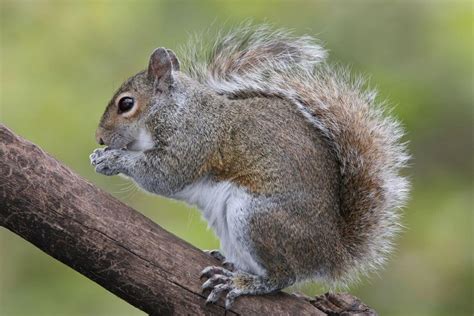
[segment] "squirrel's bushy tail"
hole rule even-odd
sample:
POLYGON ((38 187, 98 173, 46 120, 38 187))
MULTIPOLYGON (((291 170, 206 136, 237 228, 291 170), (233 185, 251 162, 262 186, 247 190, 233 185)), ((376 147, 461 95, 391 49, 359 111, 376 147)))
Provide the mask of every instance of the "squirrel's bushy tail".
POLYGON ((320 130, 329 142, 338 160, 342 177, 340 206, 341 220, 340 226, 345 245, 351 256, 353 263, 345 274, 349 280, 357 276, 359 272, 367 272, 375 269, 382 264, 392 248, 393 237, 400 229, 399 210, 404 204, 408 191, 408 180, 400 175, 400 171, 406 164, 409 157, 401 140, 403 132, 398 121, 388 115, 382 104, 377 104, 375 100, 375 92, 363 90, 364 83, 362 79, 351 80, 347 71, 337 70, 324 66, 314 72, 311 80, 303 82, 307 84, 295 88, 294 102, 297 104, 304 116, 320 130))
POLYGON ((408 181, 400 175, 400 169, 405 166, 408 159, 404 144, 400 142, 403 132, 398 122, 388 115, 383 105, 376 103, 374 91, 365 91, 363 79, 350 79, 349 72, 324 64, 325 51, 310 37, 292 37, 290 33, 281 30, 273 31, 268 26, 256 27, 247 25, 228 34, 222 35, 206 49, 199 50, 195 44, 190 44, 191 54, 184 54, 187 59, 188 71, 191 76, 220 93, 233 98, 244 98, 261 95, 266 96, 275 95, 289 100, 297 106, 306 119, 322 133, 332 148, 340 167, 341 179, 340 229, 343 242, 351 258, 346 270, 340 275, 342 283, 353 280, 360 272, 365 273, 381 265, 392 247, 392 238, 400 229, 398 209, 404 204, 408 190, 408 181))

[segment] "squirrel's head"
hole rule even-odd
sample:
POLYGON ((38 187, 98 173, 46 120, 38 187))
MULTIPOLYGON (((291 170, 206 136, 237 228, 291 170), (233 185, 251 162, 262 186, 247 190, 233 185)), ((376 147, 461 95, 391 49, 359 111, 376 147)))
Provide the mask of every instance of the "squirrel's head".
POLYGON ((153 146, 152 140, 145 128, 144 122, 147 117, 159 103, 168 102, 176 79, 174 72, 179 70, 179 62, 175 54, 170 50, 163 48, 157 48, 150 57, 149 65, 147 70, 140 72, 123 83, 110 101, 100 121, 99 126, 96 132, 96 140, 101 145, 106 145, 114 149, 126 148, 130 150, 144 150, 153 146))

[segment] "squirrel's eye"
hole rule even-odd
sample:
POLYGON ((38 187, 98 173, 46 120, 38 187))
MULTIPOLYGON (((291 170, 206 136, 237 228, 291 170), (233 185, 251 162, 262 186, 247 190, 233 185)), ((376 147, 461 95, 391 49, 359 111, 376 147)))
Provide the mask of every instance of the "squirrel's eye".
POLYGON ((119 100, 118 105, 119 113, 122 113, 130 111, 133 107, 135 102, 133 98, 131 97, 123 97, 119 100))

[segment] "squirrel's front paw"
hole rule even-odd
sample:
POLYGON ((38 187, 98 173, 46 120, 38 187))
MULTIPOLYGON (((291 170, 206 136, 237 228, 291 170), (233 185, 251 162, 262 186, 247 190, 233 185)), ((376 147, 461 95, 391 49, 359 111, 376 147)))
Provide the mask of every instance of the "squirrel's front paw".
POLYGON ((91 164, 95 167, 95 171, 102 174, 109 176, 115 175, 120 173, 121 169, 120 158, 124 155, 124 151, 119 149, 98 148, 94 150, 92 154, 89 156, 91 164))

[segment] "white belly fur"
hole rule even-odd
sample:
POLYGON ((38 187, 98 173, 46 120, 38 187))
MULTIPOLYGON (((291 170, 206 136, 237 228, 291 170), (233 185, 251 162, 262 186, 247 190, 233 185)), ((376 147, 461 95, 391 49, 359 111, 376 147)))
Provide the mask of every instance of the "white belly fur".
POLYGON ((231 262, 239 269, 258 275, 264 275, 265 271, 251 256, 248 250, 250 245, 245 242, 249 239, 245 234, 246 223, 248 216, 248 210, 251 200, 251 196, 242 189, 228 181, 218 182, 211 181, 207 177, 187 186, 173 197, 177 199, 183 200, 192 205, 196 205, 201 211, 208 224, 214 231, 219 238, 221 243, 221 249, 227 261, 231 262))

